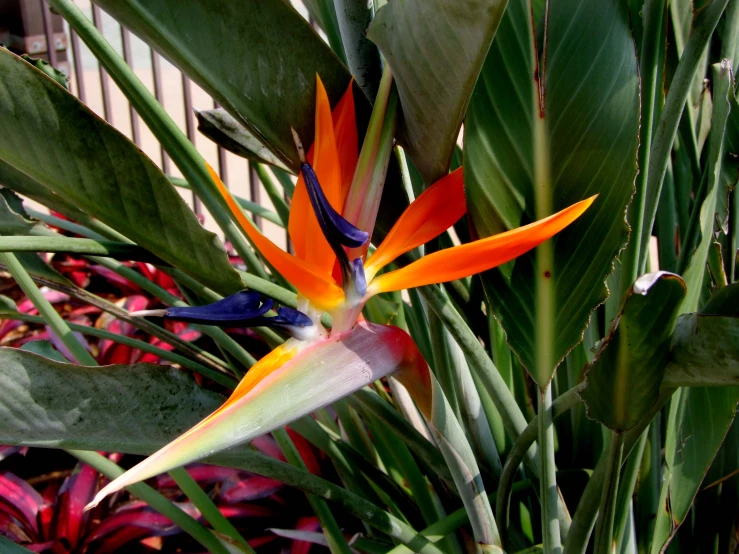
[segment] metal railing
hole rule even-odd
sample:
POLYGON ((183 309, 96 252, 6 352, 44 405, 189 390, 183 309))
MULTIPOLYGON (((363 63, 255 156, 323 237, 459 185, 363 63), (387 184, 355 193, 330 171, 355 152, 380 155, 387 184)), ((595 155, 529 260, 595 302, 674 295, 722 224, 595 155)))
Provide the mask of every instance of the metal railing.
MULTIPOLYGON (((119 50, 125 61, 151 90, 155 96, 208 161, 234 193, 271 209, 270 200, 261 194, 261 182, 249 162, 225 150, 197 132, 194 110, 195 100, 205 108, 218 107, 217 103, 186 76, 116 21, 109 17, 96 5, 86 0, 76 0, 77 5, 90 15, 95 26, 111 42, 119 32, 120 45, 119 50), (177 109, 170 108, 169 103, 177 104, 177 109)), ((70 39, 72 62, 70 80, 72 92, 85 104, 128 137, 168 175, 179 176, 178 171, 146 126, 142 126, 137 113, 73 30, 65 24, 65 29, 70 39)), ((57 66, 57 51, 52 26, 52 15, 46 0, 37 0, 41 3, 49 63, 57 66)), ((281 246, 288 247, 289 241, 286 231, 271 223, 255 216, 255 221, 271 239, 281 246)), ((218 230, 195 194, 190 194, 184 197, 210 230, 218 230)))

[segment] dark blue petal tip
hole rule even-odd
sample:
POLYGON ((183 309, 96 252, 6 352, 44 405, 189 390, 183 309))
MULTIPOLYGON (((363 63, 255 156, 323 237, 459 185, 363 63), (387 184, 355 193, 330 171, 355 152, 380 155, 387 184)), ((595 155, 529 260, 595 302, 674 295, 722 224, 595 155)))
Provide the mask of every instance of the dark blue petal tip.
POLYGON ((259 293, 251 291, 242 291, 211 304, 202 306, 184 307, 175 307, 167 309, 165 317, 176 320, 207 325, 252 327, 258 326, 294 328, 307 328, 313 325, 311 318, 299 310, 281 306, 277 310, 277 315, 271 316, 266 315, 273 307, 273 302, 270 298, 262 303, 259 293))
POLYGON ((252 291, 241 291, 209 305, 184 307, 172 307, 167 309, 166 317, 181 321, 211 325, 248 325, 251 320, 262 316, 272 309, 272 299, 262 303, 259 293, 252 291))
POLYGON ((306 162, 301 164, 301 169, 312 206, 325 237, 334 250, 343 246, 351 248, 357 248, 367 243, 369 239, 369 234, 359 229, 341 216, 331 205, 325 196, 312 166, 306 162))

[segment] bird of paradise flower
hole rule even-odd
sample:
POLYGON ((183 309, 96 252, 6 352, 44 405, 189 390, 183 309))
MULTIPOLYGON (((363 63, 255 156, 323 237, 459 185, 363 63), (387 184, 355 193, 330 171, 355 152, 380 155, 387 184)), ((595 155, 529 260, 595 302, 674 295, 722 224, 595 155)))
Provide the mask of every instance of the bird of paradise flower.
POLYGON ((455 280, 485 271, 512 260, 544 242, 578 218, 595 201, 593 196, 540 221, 494 236, 438 251, 396 269, 381 273, 393 260, 444 233, 466 213, 462 168, 446 175, 413 201, 373 253, 369 253, 370 232, 356 227, 360 207, 350 199, 377 204, 378 199, 349 194, 358 158, 352 84, 332 112, 324 86, 317 77, 317 88, 314 143, 306 157, 296 134, 296 142, 302 167, 293 197, 288 228, 296 255, 285 252, 263 235, 244 214, 212 168, 209 173, 239 225, 269 264, 298 290, 298 310, 280 306, 274 315, 272 300, 263 301, 257 292, 243 291, 208 306, 171 308, 139 315, 159 315, 173 319, 215 325, 263 325, 281 327, 293 335, 252 367, 223 406, 197 425, 104 487, 89 506, 94 506, 106 496, 129 485, 205 457, 274 430, 343 397, 392 372, 404 384, 425 417, 430 420, 434 401, 428 366, 410 336, 398 327, 364 322, 360 314, 367 300, 377 294, 455 280), (334 324, 329 330, 320 323, 324 311, 332 315, 334 324))

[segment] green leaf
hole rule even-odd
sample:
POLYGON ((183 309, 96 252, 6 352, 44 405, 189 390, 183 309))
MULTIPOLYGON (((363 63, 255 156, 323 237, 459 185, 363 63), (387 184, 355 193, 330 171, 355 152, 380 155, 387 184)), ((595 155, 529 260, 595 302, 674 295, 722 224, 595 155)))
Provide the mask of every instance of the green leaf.
MULTIPOLYGON (((292 6, 284 0, 257 0, 246 3, 227 0, 195 0, 184 2, 177 0, 95 0, 112 16, 164 55, 199 85, 287 166, 295 170, 300 166, 290 129, 294 127, 301 137, 313 137, 316 74, 320 75, 333 105, 338 100, 350 82, 350 75, 339 59, 292 6)), ((365 110, 369 107, 360 95, 356 95, 357 106, 365 110)))
POLYGON ((69 89, 69 77, 55 68, 45 60, 30 57, 26 54, 22 54, 21 57, 26 61, 56 81, 65 88, 69 89))
POLYGON ((686 294, 685 284, 679 276, 665 272, 658 272, 641 276, 627 293, 624 306, 609 333, 603 340, 593 362, 586 371, 586 385, 580 395, 585 403, 588 416, 617 431, 623 431, 634 427, 649 411, 658 399, 660 387, 669 357, 670 340, 680 306, 686 294))
POLYGON ((69 364, 71 362, 65 358, 63 354, 56 349, 48 340, 35 340, 30 342, 29 342, 20 347, 20 350, 33 353, 57 362, 69 364))
POLYGON ((35 231, 37 232, 44 227, 37 221, 32 220, 28 215, 23 208, 21 199, 10 189, 2 188, 0 191, 0 235, 30 235, 35 231))
POLYGON ((221 293, 232 293, 242 288, 238 275, 231 267, 222 245, 215 235, 204 230, 192 212, 159 169, 129 140, 94 114, 61 86, 6 50, 0 50, 0 71, 2 78, 0 100, 0 158, 86 213, 109 225, 157 256, 221 293))
POLYGON ((248 159, 273 165, 286 170, 284 164, 275 156, 251 133, 223 108, 209 110, 195 110, 195 114, 198 121, 198 130, 212 141, 233 153, 248 159))
POLYGON ((86 216, 78 208, 24 173, 0 159, 0 184, 55 211, 59 212, 68 218, 77 221, 86 216))
POLYGON ((484 275, 484 284, 495 315, 507 334, 507 341, 539 386, 544 387, 568 352, 581 341, 592 310, 608 297, 605 278, 612 270, 612 262, 629 235, 623 216, 634 189, 639 119, 639 86, 636 60, 626 3, 619 0, 574 3, 561 0, 550 0, 544 41, 547 50, 538 61, 528 1, 511 0, 487 57, 469 107, 465 124, 465 185, 469 214, 478 236, 486 237, 549 215, 594 194, 600 195, 584 215, 562 232, 527 255, 484 275))
POLYGON ((664 382, 666 386, 739 386, 739 317, 725 317, 692 313, 681 315, 678 320, 672 340, 671 361, 665 371, 664 382))
POLYGON ((5 392, 0 398, 0 444, 87 449, 140 454, 149 454, 219 407, 225 399, 219 395, 200 388, 191 376, 175 368, 149 364, 117 365, 102 367, 88 367, 59 363, 31 353, 9 348, 0 348, 0 385, 5 392))
POLYGON ((471 0, 461 3, 456 0, 406 0, 390 2, 378 11, 368 30, 368 37, 377 44, 391 67, 397 84, 403 116, 399 126, 403 145, 427 184, 436 180, 447 172, 463 118, 482 65, 506 6, 506 0, 471 0))
POLYGON ((739 399, 739 387, 723 387, 717 388, 693 387, 679 390, 672 399, 666 435, 665 450, 666 467, 664 473, 653 538, 650 552, 654 554, 661 553, 677 531, 678 527, 684 522, 705 475, 714 459, 734 419, 739 399))
POLYGON ((680 258, 683 274, 688 290, 688 294, 682 308, 683 313, 694 311, 698 309, 709 248, 713 238, 714 225, 721 172, 722 155, 726 125, 730 111, 729 94, 733 87, 733 81, 729 62, 712 65, 713 101, 712 128, 710 133, 705 181, 706 186, 704 199, 698 211, 694 208, 680 258))

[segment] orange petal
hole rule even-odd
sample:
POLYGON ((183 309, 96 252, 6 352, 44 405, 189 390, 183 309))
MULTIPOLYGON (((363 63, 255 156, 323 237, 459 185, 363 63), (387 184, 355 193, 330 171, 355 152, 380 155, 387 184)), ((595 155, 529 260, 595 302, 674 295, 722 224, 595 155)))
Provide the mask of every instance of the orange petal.
POLYGON ((438 236, 462 217, 466 211, 462 168, 459 168, 438 181, 421 194, 403 213, 386 237, 366 263, 365 270, 368 280, 372 279, 379 270, 402 254, 438 236))
POLYGON ((525 226, 466 244, 446 249, 429 255, 398 270, 384 274, 374 279, 368 288, 368 294, 374 294, 411 288, 436 283, 442 283, 479 273, 510 261, 542 243, 576 220, 592 203, 596 199, 596 195, 575 204, 553 215, 525 226))
POLYGON ((261 233, 244 214, 215 171, 208 165, 209 172, 220 193, 238 222, 253 244, 272 266, 319 309, 328 310, 333 308, 344 299, 343 290, 334 283, 330 276, 319 276, 307 262, 289 254, 281 249, 261 233))
POLYGON ((353 91, 353 78, 341 99, 332 112, 336 140, 341 170, 341 207, 343 204, 352 182, 358 159, 358 135, 356 123, 355 107, 353 91))
MULTIPOLYGON (((319 77, 317 75, 316 98, 315 134, 314 144, 311 149, 313 157, 312 164, 325 195, 333 207, 340 212, 343 204, 342 191, 342 170, 334 130, 334 123, 327 94, 319 77)), ((331 275, 336 257, 324 236, 316 218, 309 200, 302 174, 298 180, 293 196, 290 218, 288 228, 297 257, 309 262, 319 274, 331 275)))

